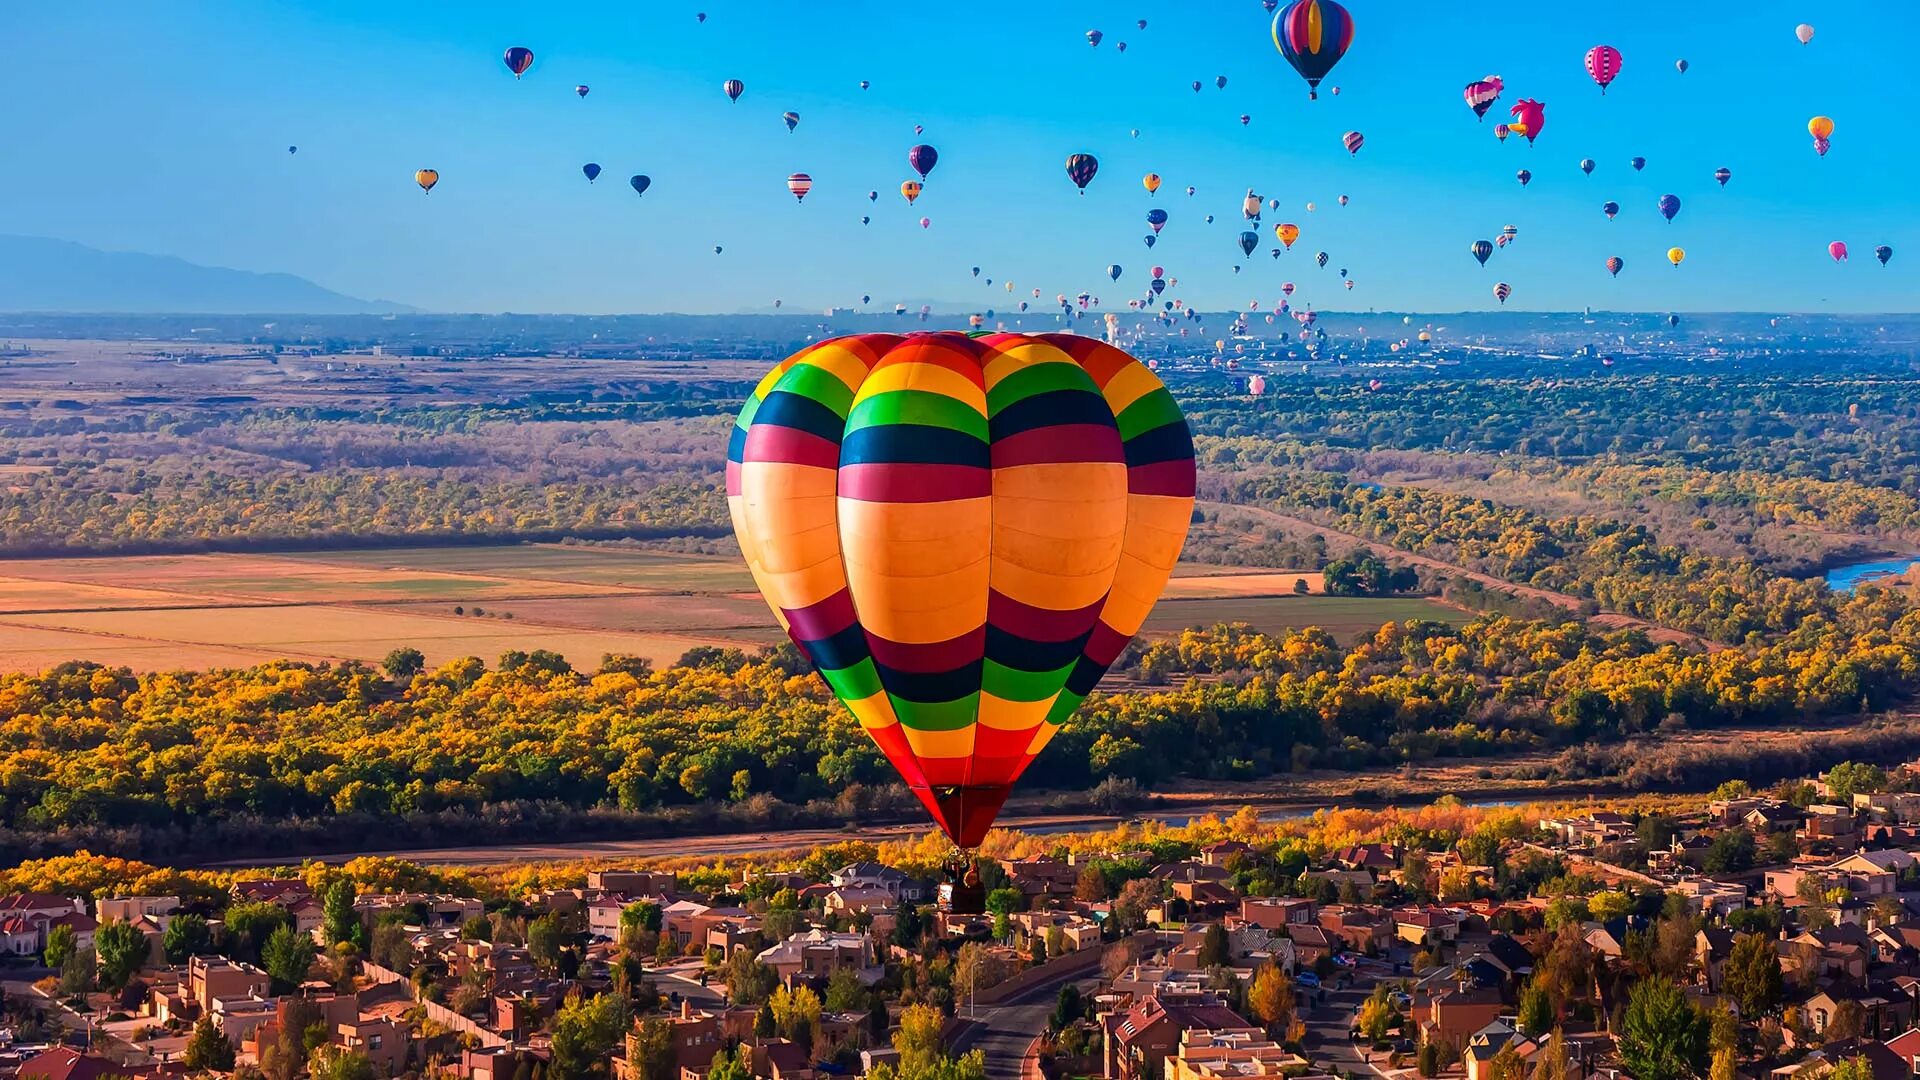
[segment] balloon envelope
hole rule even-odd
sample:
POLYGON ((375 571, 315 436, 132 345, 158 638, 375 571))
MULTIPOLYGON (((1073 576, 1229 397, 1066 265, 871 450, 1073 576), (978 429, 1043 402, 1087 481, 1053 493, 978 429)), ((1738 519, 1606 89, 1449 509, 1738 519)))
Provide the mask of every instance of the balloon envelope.
POLYGON ((1193 507, 1195 471, 1190 433, 1174 399, 1145 366, 1103 342, 1075 335, 943 334, 904 336, 875 334, 821 341, 783 362, 761 380, 735 423, 726 470, 729 509, 744 558, 779 622, 951 839, 965 849, 979 845, 1014 784, 1143 624, 1179 555, 1193 507))
POLYGON ((1345 54, 1353 42, 1354 22, 1347 10, 1334 0, 1294 0, 1275 16, 1271 29, 1274 44, 1283 56, 1309 84, 1311 98, 1317 98, 1317 86, 1345 54))

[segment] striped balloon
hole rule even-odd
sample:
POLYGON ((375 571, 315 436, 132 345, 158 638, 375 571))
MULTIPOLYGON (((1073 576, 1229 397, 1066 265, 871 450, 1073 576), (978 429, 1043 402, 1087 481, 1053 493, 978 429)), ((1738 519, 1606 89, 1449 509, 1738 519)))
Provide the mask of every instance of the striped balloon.
POLYGON ((1493 292, 1497 300, 1503 305, 1511 294, 1511 287, 1508 283, 1500 282, 1495 285, 1493 292))
POLYGON ((802 201, 812 187, 811 177, 807 173, 797 172, 788 176, 787 183, 788 190, 795 196, 797 201, 802 201))
POLYGON ((1344 145, 1351 155, 1357 155, 1357 151, 1364 145, 1364 138, 1361 132, 1355 131, 1349 131, 1343 135, 1342 140, 1344 145))
POLYGON ((1317 98, 1317 86, 1350 47, 1354 36, 1354 23, 1347 9, 1332 0, 1293 0, 1274 17, 1272 35, 1276 48, 1310 85, 1310 98, 1317 98))
POLYGON ((1585 67, 1590 76, 1599 86, 1603 95, 1612 81, 1618 76, 1622 66, 1622 57, 1617 49, 1608 45, 1599 45, 1590 49, 1585 55, 1585 67))
POLYGON ((1474 112, 1477 118, 1483 118, 1497 99, 1504 88, 1503 79, 1497 75, 1491 75, 1483 79, 1467 84, 1464 90, 1465 101, 1474 112))
POLYGON ((820 342, 784 361, 764 377, 740 413, 729 448, 727 499, 744 557, 776 617, 950 837, 963 848, 978 846, 1018 777, 1079 705, 1143 623, 1181 551, 1193 505, 1195 468, 1190 432, 1171 394, 1146 367, 1108 344, 1075 335, 862 334, 820 342))

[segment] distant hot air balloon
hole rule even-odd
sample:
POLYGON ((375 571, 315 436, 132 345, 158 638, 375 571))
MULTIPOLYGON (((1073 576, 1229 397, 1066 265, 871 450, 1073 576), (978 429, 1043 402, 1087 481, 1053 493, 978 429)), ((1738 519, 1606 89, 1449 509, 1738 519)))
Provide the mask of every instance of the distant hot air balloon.
POLYGON ((1510 108, 1510 115, 1515 118, 1508 125, 1513 132, 1523 135, 1531 145, 1544 129, 1544 103, 1528 98, 1520 101, 1510 108))
POLYGON ((587 96, 590 92, 590 87, 585 84, 576 84, 575 91, 578 97, 583 98, 587 96))
POLYGON ((1669 327, 1677 327, 1680 321, 1678 314, 1670 314, 1666 320, 1669 327))
POLYGON ((1329 260, 1329 254, 1324 251, 1316 253, 1315 259, 1318 266, 1324 270, 1329 260))
POLYGON ((651 181, 647 175, 641 174, 630 177, 630 185, 637 195, 644 195, 645 191, 650 187, 651 181))
POLYGON ((1586 158, 1579 163, 1579 167, 1584 174, 1590 175, 1595 167, 1594 159, 1586 158))
POLYGON ((790 133, 795 130, 800 119, 799 113, 793 111, 787 111, 782 114, 782 118, 786 126, 790 133))
POLYGON ((1292 223, 1280 223, 1275 226, 1275 236, 1285 247, 1289 250, 1300 234, 1300 230, 1298 226, 1292 223))
POLYGON ((1585 56, 1585 66, 1590 76, 1599 86, 1603 94, 1621 70, 1622 60, 1620 52, 1610 45, 1599 45, 1590 49, 1585 56))
POLYGON ((1483 267, 1495 249, 1491 240, 1481 239, 1470 244, 1470 252, 1483 267))
POLYGON ((1815 30, 1813 26, 1809 24, 1803 23, 1795 27, 1795 34, 1800 43, 1804 46, 1810 43, 1814 36, 1815 30))
POLYGON ((297 153, 297 145, 290 145, 287 149, 288 153, 292 155, 297 153))
POLYGON ((1264 394, 1266 387, 1266 378, 1262 375, 1257 374, 1250 377, 1248 381, 1248 390, 1249 394, 1256 397, 1264 394))
POLYGON ((910 149, 908 157, 910 166, 924 181, 938 163, 939 157, 937 150, 929 144, 918 144, 910 149))
POLYGON ((598 176, 602 173, 602 168, 599 164, 590 162, 582 166, 582 171, 590 183, 596 180, 598 176))
POLYGON ((1684 261, 1686 254, 1682 248, 1678 247, 1672 247, 1667 251, 1667 256, 1671 264, 1676 268, 1684 261))
POLYGON ((1296 287, 1294 283, 1290 281, 1282 283, 1282 289, 1283 295, 1290 296, 1294 293, 1296 287))
POLYGON ((813 185, 811 178, 807 173, 797 172, 790 175, 786 182, 788 190, 795 196, 797 202, 802 201, 813 185))
POLYGON ((1198 79, 1191 82, 1191 88, 1196 94, 1202 91, 1203 84, 1198 79))
POLYGON ((1343 144, 1349 152, 1350 156, 1355 155, 1364 143, 1364 136, 1359 131, 1348 131, 1342 137, 1343 144))
POLYGON ((1828 244, 1828 250, 1832 259, 1837 262, 1847 261, 1848 255, 1848 248, 1844 242, 1836 240, 1828 244))
POLYGON ((416 183, 424 192, 430 192, 440 179, 437 170, 431 169, 419 169, 414 175, 416 183))
POLYGON ((1163 209, 1156 207, 1146 213, 1146 219, 1155 234, 1159 233, 1168 219, 1168 213, 1163 209))
POLYGON ((1878 260, 1883 266, 1887 264, 1892 256, 1893 250, 1889 245, 1878 245, 1874 250, 1874 254, 1878 260))
POLYGON ((930 218, 923 216, 919 221, 920 226, 924 229, 930 228, 930 218))
POLYGON ((1610 221, 1616 216, 1620 208, 1617 202, 1609 200, 1603 204, 1602 210, 1610 221))
POLYGON ((1104 33, 1097 29, 1091 29, 1085 32, 1085 37, 1091 47, 1096 47, 1101 43, 1104 38, 1104 33))
POLYGON ((864 79, 859 81, 859 88, 864 91, 870 89, 870 81, 864 79))
POLYGON ((971 268, 971 273, 973 277, 978 278, 981 272, 980 267, 976 266, 971 268))
POLYGON ((1091 337, 935 334, 845 337, 809 347, 774 371, 742 411, 729 461, 729 505, 746 562, 779 621, 956 845, 972 849, 982 841, 1013 784, 1140 627, 1173 567, 1192 512, 1192 440, 1172 396, 1138 361, 1091 337), (1120 428, 1114 413, 1137 400, 1152 418, 1147 429, 1120 428), (906 412, 858 407, 890 391, 912 398, 906 412), (815 441, 831 453, 797 458, 792 447, 815 441), (797 424, 821 415, 829 420, 827 436, 797 424), (996 393, 996 424, 986 425, 988 392, 996 393), (950 420, 947 428, 918 422, 922 415, 950 420), (780 394, 802 408, 768 406, 780 394), (1041 459, 1018 449, 1045 445, 1041 459))
POLYGON ((1110 264, 1107 268, 1107 273, 1110 279, 1117 281, 1123 272, 1123 268, 1118 264, 1110 264))
POLYGON ((1483 79, 1467 84, 1463 93, 1466 102, 1478 118, 1483 119, 1505 87, 1503 81, 1499 75, 1490 75, 1483 79))
POLYGON ((1813 145, 1818 155, 1824 157, 1830 148, 1830 139, 1823 137, 1817 137, 1813 139, 1813 145))
POLYGON ((1251 120, 1250 114, 1241 114, 1238 121, 1244 126, 1249 125, 1251 120))
POLYGON ((1249 256, 1258 244, 1259 240, 1258 235, 1251 231, 1243 231, 1238 238, 1238 244, 1244 255, 1249 256))
POLYGON ((1820 115, 1812 118, 1808 123, 1807 127, 1810 135, 1815 138, 1830 138, 1835 128, 1834 121, 1828 116, 1820 115))
POLYGON ((716 255, 721 254, 723 250, 723 247, 719 245, 714 245, 713 251, 716 255))
POLYGON ((870 224, 870 216, 864 214, 861 218, 861 222, 863 226, 870 224))
POLYGON ((922 192, 923 186, 919 181, 904 181, 900 186, 900 191, 902 195, 911 205, 922 192))
POLYGON ((1658 212, 1670 223, 1681 209, 1681 202, 1677 195, 1669 193, 1661 196, 1657 203, 1658 212))
POLYGON ((1529 185, 1532 175, 1529 169, 1519 169, 1516 174, 1516 178, 1523 187, 1529 185))
POLYGON ((1503 143, 1507 138, 1511 129, 1507 123, 1497 123, 1494 129, 1494 133, 1499 141, 1503 143))
POLYGON ((1511 294, 1511 286, 1505 282, 1498 282, 1493 289, 1493 293, 1497 300, 1503 305, 1511 294))
POLYGON ((1146 247, 1150 249, 1154 246, 1157 241, 1157 235, 1151 233, 1143 236, 1143 241, 1146 247))
POLYGON ((1512 224, 1508 224, 1503 227, 1501 235, 1504 239, 1511 241, 1517 235, 1518 227, 1512 224))
POLYGON ((1217 75, 1215 81, 1216 88, 1224 89, 1227 84, 1227 77, 1224 75, 1217 75))
POLYGON ((1341 206, 1345 206, 1349 204, 1349 196, 1342 194, 1338 196, 1337 203, 1341 206))
POLYGON ((707 19, 707 13, 703 12, 697 12, 696 15, 697 22, 703 24, 707 19))
POLYGON ((1275 16, 1271 29, 1276 48, 1308 83, 1311 98, 1317 98, 1317 86, 1348 50, 1354 38, 1354 23, 1348 11, 1334 0, 1293 0, 1275 16))
POLYGON ((506 49, 504 56, 504 63, 518 79, 529 69, 534 58, 534 54, 530 49, 518 46, 506 49))
POLYGON ((1683 58, 1675 61, 1675 67, 1679 73, 1684 74, 1689 68, 1689 62, 1683 58))
POLYGON ((723 91, 731 101, 737 101, 744 91, 744 83, 738 79, 728 79, 723 82, 723 91))
POLYGON ((1086 187, 1096 175, 1098 168, 1098 161, 1092 154, 1076 153, 1066 158, 1065 169, 1069 178, 1083 194, 1086 187))
POLYGON ((1729 168, 1722 167, 1715 170, 1713 176, 1720 186, 1724 187, 1729 180, 1732 174, 1729 168))
POLYGON ((1150 195, 1157 193, 1162 183, 1161 177, 1156 173, 1148 173, 1143 178, 1142 182, 1144 188, 1148 191, 1150 195))
POLYGON ((1612 276, 1617 276, 1624 266, 1624 261, 1618 256, 1608 257, 1605 264, 1607 269, 1612 276))

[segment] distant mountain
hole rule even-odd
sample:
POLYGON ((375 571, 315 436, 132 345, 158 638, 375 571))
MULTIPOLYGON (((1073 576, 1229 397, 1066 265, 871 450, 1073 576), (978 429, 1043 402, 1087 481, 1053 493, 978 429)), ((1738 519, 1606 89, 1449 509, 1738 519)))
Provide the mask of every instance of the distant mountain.
POLYGON ((19 312, 250 314, 381 314, 414 312, 414 308, 386 301, 359 299, 331 291, 303 278, 283 273, 261 273, 198 265, 172 256, 102 251, 67 241, 40 237, 0 236, 0 310, 19 312))

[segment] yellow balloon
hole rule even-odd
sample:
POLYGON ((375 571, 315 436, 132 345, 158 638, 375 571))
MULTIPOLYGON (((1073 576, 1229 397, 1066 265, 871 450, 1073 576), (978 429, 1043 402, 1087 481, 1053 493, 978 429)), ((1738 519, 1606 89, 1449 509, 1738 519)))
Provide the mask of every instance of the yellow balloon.
POLYGON ((1677 246, 1669 249, 1667 256, 1671 264, 1677 268, 1682 263, 1686 256, 1685 250, 1677 246))
POLYGON ((1812 118, 1808 123, 1807 127, 1811 136, 1817 139, 1829 138, 1833 133, 1835 126, 1834 121, 1828 116, 1820 115, 1812 118))
POLYGON ((437 170, 429 169, 419 169, 414 175, 415 180, 424 192, 429 192, 437 184, 439 177, 437 170))
POLYGON ((1162 182, 1161 177, 1155 173, 1149 173, 1143 179, 1143 185, 1149 193, 1157 192, 1162 182))

